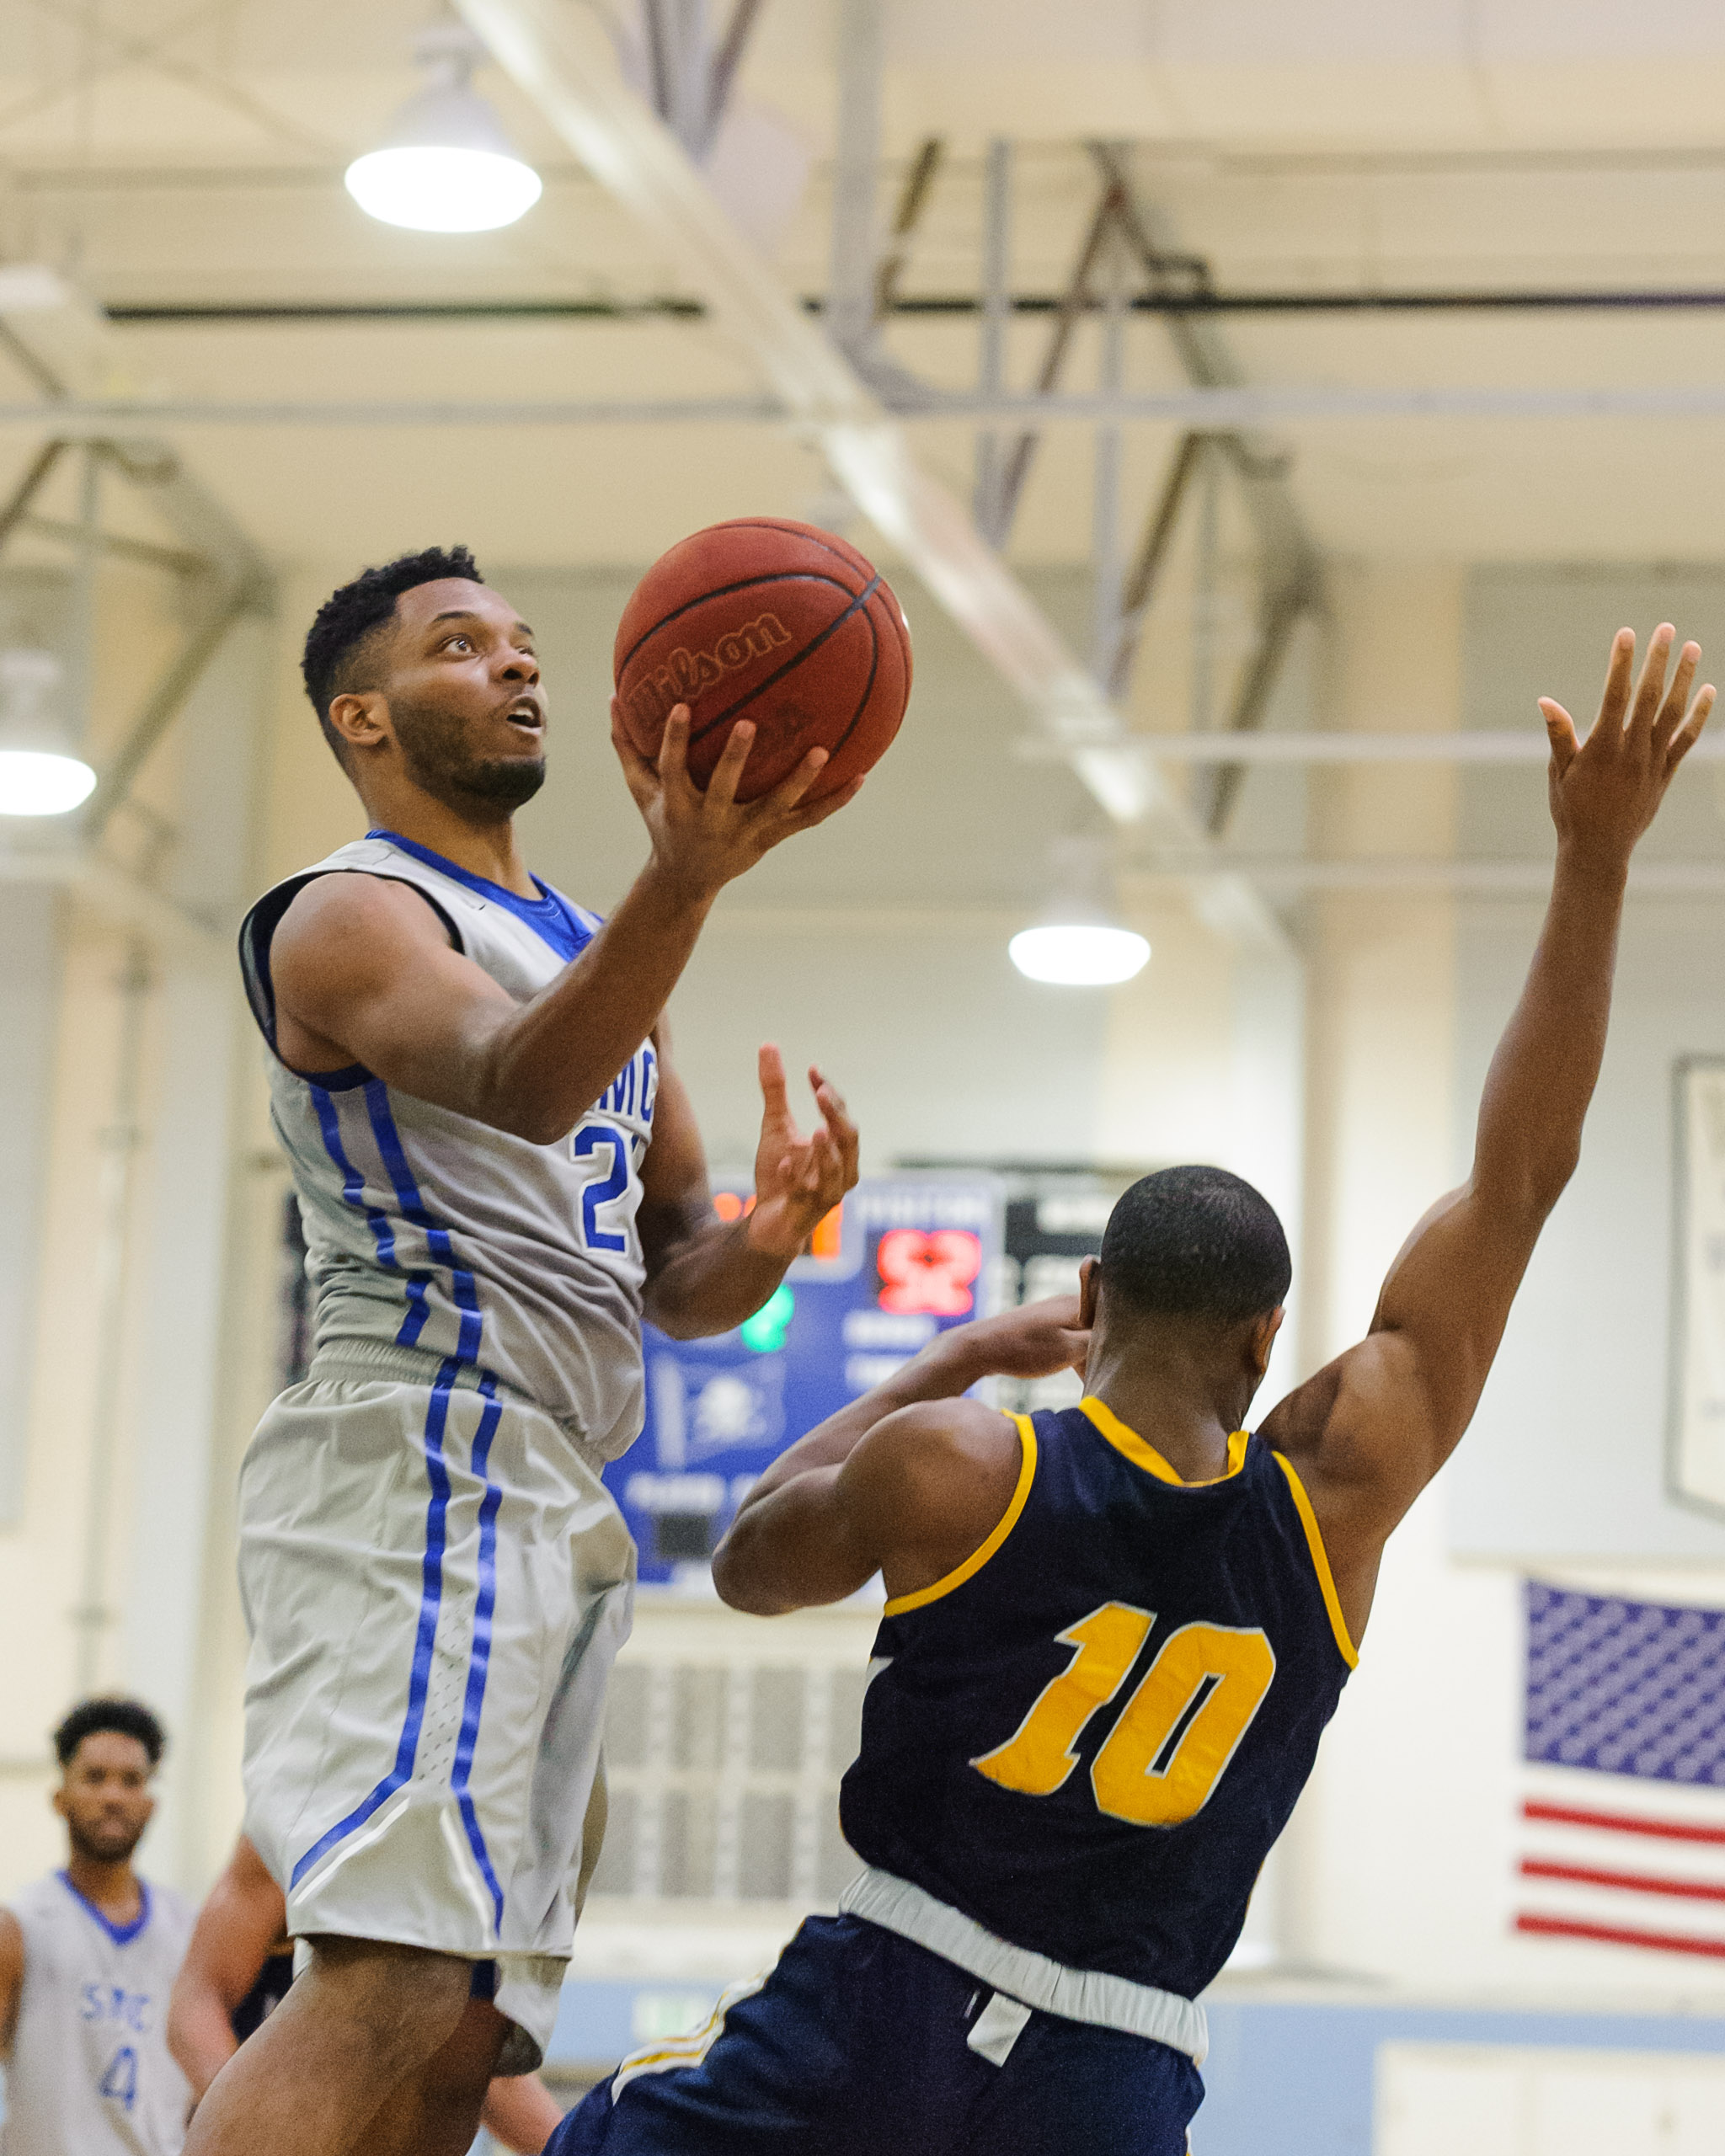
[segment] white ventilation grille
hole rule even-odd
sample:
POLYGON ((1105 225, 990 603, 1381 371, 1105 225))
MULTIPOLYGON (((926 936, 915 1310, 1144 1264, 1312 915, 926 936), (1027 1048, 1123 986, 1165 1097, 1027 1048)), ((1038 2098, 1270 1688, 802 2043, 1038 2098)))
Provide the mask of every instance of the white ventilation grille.
POLYGON ((625 1903, 697 1915, 705 1908, 830 1909, 859 1865, 841 1839, 838 1820, 838 1782, 857 1752, 872 1619, 839 1618, 823 1628, 799 1626, 779 1645, 774 1626, 721 1615, 660 1625, 647 1612, 612 1679, 605 1745, 611 1811, 605 1849, 593 1881, 591 1913, 622 1914, 625 1903))

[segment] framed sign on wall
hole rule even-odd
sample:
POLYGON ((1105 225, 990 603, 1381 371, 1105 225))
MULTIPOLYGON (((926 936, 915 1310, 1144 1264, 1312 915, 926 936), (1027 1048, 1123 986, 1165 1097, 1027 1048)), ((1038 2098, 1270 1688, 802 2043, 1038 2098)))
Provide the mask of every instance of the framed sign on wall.
POLYGON ((1694 1056, 1680 1059, 1674 1070, 1675 1134, 1669 1472, 1672 1494, 1681 1502, 1725 1518, 1725 1056, 1694 1056))

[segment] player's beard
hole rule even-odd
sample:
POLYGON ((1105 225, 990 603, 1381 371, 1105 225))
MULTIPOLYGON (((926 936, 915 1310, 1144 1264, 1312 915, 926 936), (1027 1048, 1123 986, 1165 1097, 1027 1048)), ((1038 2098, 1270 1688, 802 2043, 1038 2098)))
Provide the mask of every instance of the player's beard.
POLYGON ((546 776, 545 757, 478 758, 465 745, 466 721, 431 707, 393 700, 389 710, 408 776, 426 792, 460 813, 478 806, 507 815, 521 807, 539 792, 546 776))
POLYGON ((107 1864, 129 1860, 142 1838, 147 1822, 139 1824, 136 1830, 120 1825, 93 1833, 81 1828, 75 1820, 67 1820, 68 1837, 76 1853, 88 1861, 107 1864))

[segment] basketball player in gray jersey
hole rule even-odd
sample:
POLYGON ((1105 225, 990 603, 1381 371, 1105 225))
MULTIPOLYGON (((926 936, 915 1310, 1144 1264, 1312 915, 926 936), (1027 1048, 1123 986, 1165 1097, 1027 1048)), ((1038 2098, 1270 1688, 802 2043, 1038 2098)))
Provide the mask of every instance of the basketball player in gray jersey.
POLYGON ((62 1778, 52 1801, 67 1828, 70 1850, 65 1868, 23 1889, 0 1913, 0 2047, 7 2064, 3 2156, 174 2156, 183 2144, 190 2089, 166 2043, 169 1993, 192 1931, 192 1911, 177 1895, 139 1876, 131 1860, 155 1808, 150 1785, 164 1746, 162 1728, 148 1709, 129 1699, 94 1699, 72 1710, 54 1736, 62 1778))
POLYGON ((296 1175, 317 1302, 312 1369, 265 1413, 241 1474, 241 1579, 254 1642, 247 1684, 246 1832, 286 1895, 287 1930, 310 1948, 310 1968, 202 2100, 187 2145, 195 2156, 250 2156, 260 2146, 329 2156, 364 2145, 371 2121, 417 2081, 477 1995, 495 2005, 495 2041, 475 2064, 471 2127, 489 2078, 539 2063, 573 1940, 573 1892, 609 1668, 628 1625, 635 1553, 600 1474, 642 1423, 641 1314, 681 1337, 727 1331, 766 1302, 814 1227, 856 1179, 857 1136, 833 1088, 811 1071, 821 1123, 808 1139, 793 1123, 777 1051, 761 1052, 765 1105, 752 1213, 727 1226, 713 1213, 694 1115, 667 1055, 661 1013, 718 890, 782 840, 833 814, 855 787, 805 807, 823 751, 759 802, 735 799, 754 729, 738 724, 703 795, 686 775, 687 711, 673 712, 656 766, 611 730, 649 839, 649 861, 607 924, 529 874, 510 819, 542 782, 547 714, 531 632, 461 550, 432 550, 366 573, 326 602, 305 647, 307 694, 371 826, 367 835, 265 894, 241 931, 251 1006, 268 1043, 273 1123, 296 1175))

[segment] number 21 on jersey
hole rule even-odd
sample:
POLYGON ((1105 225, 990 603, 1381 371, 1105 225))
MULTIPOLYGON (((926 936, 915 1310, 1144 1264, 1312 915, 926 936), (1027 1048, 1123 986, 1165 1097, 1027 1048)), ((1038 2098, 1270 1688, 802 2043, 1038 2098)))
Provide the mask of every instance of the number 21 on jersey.
MULTIPOLYGON (((1275 1673, 1274 1654, 1263 1630, 1194 1622, 1170 1634, 1126 1703, 1089 1770, 1097 1807, 1109 1816, 1144 1826, 1172 1826, 1194 1817, 1207 1801, 1255 1716, 1275 1673)), ((1151 1633, 1156 1613, 1109 1601, 1059 1634, 1057 1641, 1076 1650, 1065 1669, 1045 1687, 1010 1741, 969 1763, 986 1777, 1007 1789, 1040 1797, 1060 1789, 1077 1764, 1076 1746, 1087 1725, 1119 1691, 1151 1633)))

